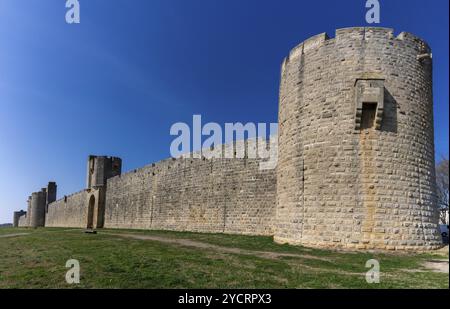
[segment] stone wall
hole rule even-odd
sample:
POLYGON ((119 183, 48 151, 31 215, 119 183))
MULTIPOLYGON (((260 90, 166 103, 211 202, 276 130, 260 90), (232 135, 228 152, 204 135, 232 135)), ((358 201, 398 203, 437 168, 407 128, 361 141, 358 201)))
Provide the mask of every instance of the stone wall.
POLYGON ((431 51, 424 41, 406 32, 394 37, 392 28, 349 28, 336 30, 336 37, 331 39, 324 33, 309 39, 293 49, 282 65, 279 119, 279 158, 277 184, 277 214, 275 241, 313 246, 358 248, 365 249, 431 249, 439 246, 441 241, 437 228, 437 215, 434 173, 434 148, 431 51), (361 113, 358 98, 363 95, 370 99, 361 99, 367 103, 377 103, 374 127, 361 128, 361 113), (357 93, 365 87, 371 88, 364 94, 357 93))
POLYGON ((223 159, 189 158, 185 159, 169 159, 107 180, 105 214, 105 228, 126 228, 231 233, 261 235, 273 235, 273 221, 275 217, 276 189, 276 175, 275 170, 260 170, 259 160, 246 158, 240 159, 223 159))
POLYGON ((87 191, 83 190, 58 200, 48 205, 48 211, 46 215, 45 227, 76 227, 85 228, 87 224, 87 213, 88 209, 87 204, 87 191))

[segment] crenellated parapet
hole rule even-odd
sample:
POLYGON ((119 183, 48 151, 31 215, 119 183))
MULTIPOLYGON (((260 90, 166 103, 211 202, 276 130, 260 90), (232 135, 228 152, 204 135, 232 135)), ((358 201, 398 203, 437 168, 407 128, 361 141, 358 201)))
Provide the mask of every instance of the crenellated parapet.
POLYGON ((374 27, 350 27, 335 30, 335 36, 331 37, 326 33, 322 33, 314 36, 302 42, 293 48, 287 57, 282 61, 282 75, 287 64, 292 61, 296 61, 304 55, 310 53, 318 52, 323 47, 338 48, 344 44, 349 44, 356 43, 355 47, 362 43, 376 42, 382 49, 384 43, 386 47, 396 45, 413 49, 417 54, 417 59, 431 58, 431 50, 428 44, 416 35, 406 32, 402 32, 396 36, 394 34, 394 30, 390 28, 374 27))

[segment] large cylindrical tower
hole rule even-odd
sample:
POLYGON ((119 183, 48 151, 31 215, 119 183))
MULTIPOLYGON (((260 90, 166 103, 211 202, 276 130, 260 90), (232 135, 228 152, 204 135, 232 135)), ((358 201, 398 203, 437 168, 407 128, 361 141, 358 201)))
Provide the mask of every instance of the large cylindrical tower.
POLYGON ((402 33, 395 37, 391 28, 346 28, 337 30, 335 37, 331 39, 325 34, 314 36, 294 48, 282 64, 279 115, 279 157, 277 173, 277 210, 275 241, 321 247, 338 247, 368 249, 432 249, 440 246, 441 240, 438 228, 434 166, 434 148, 431 51, 424 41, 409 33, 402 33))

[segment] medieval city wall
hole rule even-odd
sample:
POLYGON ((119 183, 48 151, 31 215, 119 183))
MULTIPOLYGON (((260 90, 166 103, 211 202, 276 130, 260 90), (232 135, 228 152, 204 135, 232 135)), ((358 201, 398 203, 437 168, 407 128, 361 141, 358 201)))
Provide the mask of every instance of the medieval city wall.
MULTIPOLYGON (((334 247, 358 249, 424 250, 440 248, 442 240, 438 228, 435 178, 432 79, 432 53, 427 43, 414 35, 405 32, 395 35, 393 29, 356 27, 336 30, 334 39, 323 33, 306 40, 291 51, 282 64, 279 99, 277 164, 270 169, 260 169, 262 160, 250 156, 250 150, 255 146, 251 140, 244 142, 245 156, 237 159, 241 142, 221 146, 222 153, 233 154, 222 158, 208 159, 206 149, 199 158, 192 154, 187 158, 165 160, 121 175, 121 159, 91 156, 88 165, 88 189, 49 204, 45 226, 148 229, 264 235, 273 235, 276 242, 318 247, 334 247)), ((30 206, 34 200, 29 198, 28 215, 20 217, 19 225, 30 221, 30 206)))
POLYGON ((276 191, 276 174, 274 169, 266 170, 260 170, 260 159, 242 158, 225 159, 221 158, 210 159, 200 158, 168 159, 125 174, 108 179, 107 184, 105 212, 105 228, 126 228, 231 233, 261 235, 273 235, 273 221, 275 217, 276 191))

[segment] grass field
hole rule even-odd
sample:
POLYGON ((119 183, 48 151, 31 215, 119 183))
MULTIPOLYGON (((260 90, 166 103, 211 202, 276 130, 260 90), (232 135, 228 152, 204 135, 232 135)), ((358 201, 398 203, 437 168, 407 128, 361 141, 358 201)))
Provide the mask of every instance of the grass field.
POLYGON ((420 254, 354 253, 312 249, 301 247, 275 244, 270 237, 152 231, 100 230, 98 234, 86 234, 80 229, 25 229, 1 228, 0 233, 0 288, 449 288, 448 268, 446 273, 430 269, 428 264, 444 264, 438 260, 448 260, 448 251, 420 254), (68 285, 65 280, 67 259, 78 259, 81 269, 80 285, 68 285), (380 264, 381 275, 379 284, 368 284, 364 278, 368 269, 365 265, 368 259, 377 259, 380 264))

